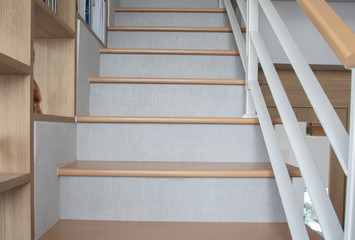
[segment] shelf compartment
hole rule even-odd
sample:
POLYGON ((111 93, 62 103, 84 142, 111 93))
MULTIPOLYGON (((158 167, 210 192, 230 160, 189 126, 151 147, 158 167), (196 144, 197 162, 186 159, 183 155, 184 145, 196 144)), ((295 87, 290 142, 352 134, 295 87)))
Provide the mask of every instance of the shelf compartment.
POLYGON ((0 173, 0 193, 17 187, 27 183, 29 183, 31 178, 29 173, 0 173))
POLYGON ((47 38, 75 38, 75 28, 74 30, 70 27, 59 17, 60 13, 56 14, 41 0, 35 0, 35 22, 34 35, 36 39, 47 38))
POLYGON ((0 75, 26 75, 30 74, 31 70, 31 67, 8 56, 2 53, 0 53, 0 75))
MULTIPOLYGON (((0 53, 27 65, 31 65, 31 59, 32 55, 31 48, 31 25, 32 0, 22 0, 20 5, 19 1, 7 0, 2 0, 0 10, 0 22, 1 20, 0 29, 0 53)), ((2 72, 4 66, 0 66, 0 72, 2 72)))

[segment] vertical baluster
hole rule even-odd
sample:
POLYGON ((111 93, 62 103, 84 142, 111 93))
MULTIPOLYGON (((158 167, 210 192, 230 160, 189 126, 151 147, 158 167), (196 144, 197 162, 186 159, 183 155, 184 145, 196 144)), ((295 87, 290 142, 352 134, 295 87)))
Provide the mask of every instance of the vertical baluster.
POLYGON ((256 117, 255 108, 250 91, 249 85, 249 81, 258 81, 258 60, 256 52, 253 45, 251 43, 251 38, 249 32, 252 31, 258 31, 258 0, 248 0, 247 7, 247 24, 246 22, 247 28, 246 36, 247 54, 247 60, 246 83, 246 112, 244 117, 256 117))
POLYGON ((345 235, 344 240, 351 240, 355 239, 355 154, 354 150, 355 138, 354 131, 355 123, 354 125, 355 103, 355 68, 352 69, 351 87, 351 91, 350 114, 350 123, 349 146, 348 172, 347 185, 346 209, 345 220, 345 235))

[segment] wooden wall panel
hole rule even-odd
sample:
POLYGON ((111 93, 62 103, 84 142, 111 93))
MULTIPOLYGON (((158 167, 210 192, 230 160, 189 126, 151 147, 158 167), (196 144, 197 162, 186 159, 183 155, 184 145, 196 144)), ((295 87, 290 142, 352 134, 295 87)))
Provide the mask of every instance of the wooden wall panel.
POLYGON ((10 172, 29 173, 31 168, 30 154, 31 130, 30 114, 32 110, 32 107, 30 99, 30 76, 19 76, 13 75, 9 76, 5 75, 0 75, 0 116, 1 114, 0 123, 0 172, 10 172))
POLYGON ((22 0, 20 5, 18 1, 10 0, 1 0, 0 3, 1 4, 0 11, 0 52, 9 56, 25 64, 30 65, 31 63, 31 11, 30 11, 32 4, 32 0, 22 0), (8 10, 13 9, 14 11, 8 10))
POLYGON ((34 65, 34 78, 37 82, 41 91, 42 97, 41 107, 44 114, 74 117, 75 107, 75 61, 75 39, 36 39, 35 44, 36 59, 34 65))
MULTIPOLYGON (((319 81, 332 104, 336 108, 344 108, 349 106, 350 100, 350 85, 351 71, 314 71, 319 81)), ((279 75, 284 87, 287 94, 293 107, 311 107, 310 103, 296 75, 293 70, 278 70, 279 75)), ((271 93, 268 87, 263 87, 262 90, 268 106, 275 106, 271 93)), ((261 70, 259 73, 259 81, 266 81, 265 76, 261 70)))
POLYGON ((27 240, 31 239, 31 199, 31 188, 30 184, 26 184, 0 194, 0 240, 27 240))

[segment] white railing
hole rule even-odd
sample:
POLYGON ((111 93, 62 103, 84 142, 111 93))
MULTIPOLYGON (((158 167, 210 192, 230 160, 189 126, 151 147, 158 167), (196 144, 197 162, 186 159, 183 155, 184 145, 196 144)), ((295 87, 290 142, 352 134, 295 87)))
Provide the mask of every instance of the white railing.
MULTIPOLYGON (((224 1, 232 27, 235 36, 238 48, 244 49, 246 46, 246 60, 242 60, 246 73, 247 108, 246 115, 252 115, 255 106, 274 172, 292 237, 299 240, 309 239, 295 198, 277 139, 258 81, 258 64, 259 60, 283 123, 304 180, 318 216, 323 232, 324 238, 328 240, 355 240, 355 234, 354 222, 355 214, 355 166, 354 162, 355 154, 353 150, 354 138, 354 101, 355 87, 352 86, 350 138, 342 124, 334 109, 315 76, 270 0, 248 0, 247 7, 244 0, 236 0, 243 19, 247 23, 246 44, 240 38, 240 27, 231 4, 229 0, 224 1), (308 98, 323 127, 345 173, 348 177, 345 228, 345 236, 332 204, 330 200, 303 134, 298 124, 297 120, 263 40, 258 30, 258 14, 259 4, 264 12, 284 50, 305 91, 308 98)), ((352 79, 355 79, 355 70, 352 70, 352 79)))

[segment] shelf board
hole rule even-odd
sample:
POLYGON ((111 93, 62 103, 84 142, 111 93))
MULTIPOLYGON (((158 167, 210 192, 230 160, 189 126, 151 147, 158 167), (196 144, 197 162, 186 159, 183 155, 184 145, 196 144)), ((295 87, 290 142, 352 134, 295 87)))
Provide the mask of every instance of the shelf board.
POLYGON ((90 26, 89 28, 89 26, 79 13, 76 13, 77 17, 83 24, 87 29, 99 43, 102 47, 106 48, 106 46, 97 35, 92 29, 90 26))
POLYGON ((31 177, 29 173, 0 173, 0 192, 3 192, 9 190, 27 183, 30 182, 31 177))
MULTIPOLYGON (((58 176, 85 176, 108 177, 187 177, 192 178, 196 177, 205 178, 274 178, 274 173, 270 163, 262 162, 187 162, 155 162, 133 161, 121 162, 123 161, 76 161, 58 169, 58 176)), ((301 174, 298 168, 287 164, 287 168, 289 172, 290 177, 301 177, 301 174)))
POLYGON ((10 57, 2 53, 0 53, 0 75, 26 75, 30 74, 31 70, 31 67, 10 57))
POLYGON ((36 39, 45 38, 75 38, 75 32, 56 14, 41 0, 35 0, 35 28, 34 35, 36 39))
POLYGON ((51 122, 62 122, 75 123, 75 117, 59 116, 55 115, 43 114, 33 114, 33 117, 34 121, 51 122))

